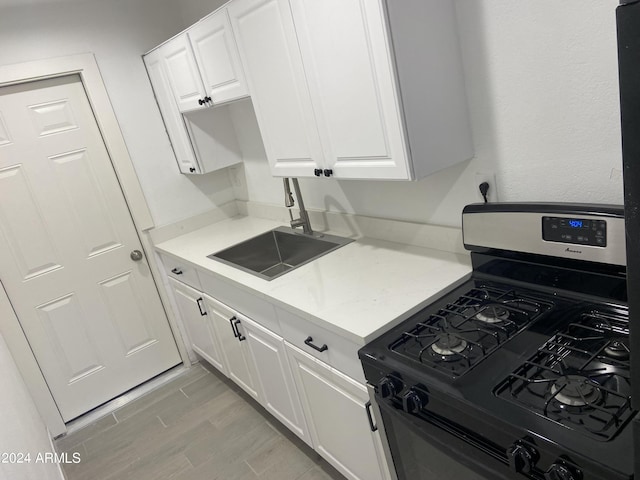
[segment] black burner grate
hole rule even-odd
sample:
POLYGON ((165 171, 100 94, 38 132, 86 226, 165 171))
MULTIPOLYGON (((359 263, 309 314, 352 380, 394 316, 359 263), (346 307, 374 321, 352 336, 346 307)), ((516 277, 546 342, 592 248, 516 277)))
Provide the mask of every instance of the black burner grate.
POLYGON ((631 408, 631 396, 628 323, 625 316, 592 311, 581 315, 577 321, 569 324, 544 344, 535 355, 522 365, 497 387, 496 392, 498 396, 512 400, 556 422, 584 433, 599 440, 610 440, 635 413, 631 408))
POLYGON ((488 286, 480 286, 471 290, 433 314, 421 313, 413 319, 417 321, 414 327, 404 332, 388 347, 394 352, 413 361, 428 365, 455 377, 463 375, 507 340, 526 327, 542 313, 551 308, 551 304, 513 290, 505 290, 488 286))

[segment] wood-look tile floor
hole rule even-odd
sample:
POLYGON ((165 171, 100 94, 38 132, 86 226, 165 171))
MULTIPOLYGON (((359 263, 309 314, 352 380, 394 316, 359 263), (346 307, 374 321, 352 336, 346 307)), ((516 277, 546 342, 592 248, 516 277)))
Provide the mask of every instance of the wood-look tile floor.
POLYGON ((68 480, 201 480, 345 480, 341 475, 234 384, 217 372, 209 370, 200 365, 195 366, 166 384, 89 425, 56 441, 56 448, 61 452, 80 453, 81 461, 76 464, 64 464, 64 471, 68 480))

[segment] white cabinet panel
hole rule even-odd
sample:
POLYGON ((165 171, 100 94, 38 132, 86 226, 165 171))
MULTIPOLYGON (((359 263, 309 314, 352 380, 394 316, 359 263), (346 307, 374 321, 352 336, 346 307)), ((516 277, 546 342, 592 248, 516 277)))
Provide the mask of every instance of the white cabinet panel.
POLYGON ((200 173, 191 143, 185 127, 184 121, 175 101, 163 63, 160 50, 156 49, 144 57, 144 60, 160 111, 175 154, 179 169, 181 173, 200 173))
POLYGON ((276 176, 310 176, 323 162, 322 150, 297 43, 296 34, 287 0, 233 0, 227 7, 266 151, 272 174, 276 176))
POLYGON ((205 18, 188 30, 188 34, 194 54, 206 92, 212 98, 213 105, 234 100, 248 96, 245 80, 236 45, 232 32, 226 9, 221 9, 205 18))
POLYGON ((265 328, 248 319, 243 319, 243 324, 249 344, 249 349, 256 368, 263 406, 272 414, 310 446, 311 440, 307 428, 289 364, 287 358, 283 339, 265 328))
POLYGON ((383 457, 378 451, 379 442, 369 425, 366 406, 368 399, 366 388, 293 346, 285 343, 296 383, 316 451, 344 475, 351 480, 381 480, 387 477, 383 457))
POLYGON ((173 94, 179 110, 183 112, 199 108, 203 105, 197 101, 204 99, 206 93, 186 34, 182 34, 174 38, 159 48, 160 54, 163 59, 171 88, 173 94))
POLYGON ((325 167, 332 169, 335 178, 368 178, 409 179, 411 175, 403 134, 402 121, 395 85, 391 52, 383 14, 379 0, 290 0, 305 70, 325 154, 325 167))
POLYGON ((171 286, 179 311, 181 317, 187 330, 192 348, 199 354, 219 370, 226 374, 227 370, 226 366, 224 362, 220 344, 215 337, 212 325, 214 313, 206 310, 202 294, 198 291, 180 282, 169 278, 169 285, 171 286))
POLYGON ((259 401, 260 396, 256 387, 256 374, 255 367, 251 359, 246 338, 246 333, 242 324, 245 318, 209 296, 204 294, 207 310, 212 319, 215 333, 220 341, 228 370, 228 376, 252 397, 259 401))

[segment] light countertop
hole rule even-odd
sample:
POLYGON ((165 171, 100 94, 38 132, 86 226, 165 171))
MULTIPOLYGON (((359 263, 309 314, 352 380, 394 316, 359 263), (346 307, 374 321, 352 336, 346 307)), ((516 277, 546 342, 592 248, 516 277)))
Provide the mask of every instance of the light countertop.
POLYGON ((368 238, 361 238, 311 262, 270 281, 265 280, 207 257, 211 254, 279 226, 281 222, 250 217, 233 217, 155 245, 159 251, 178 257, 195 267, 212 273, 234 285, 266 299, 278 307, 288 310, 359 344, 364 344, 395 325, 467 279, 471 271, 469 256, 368 238))

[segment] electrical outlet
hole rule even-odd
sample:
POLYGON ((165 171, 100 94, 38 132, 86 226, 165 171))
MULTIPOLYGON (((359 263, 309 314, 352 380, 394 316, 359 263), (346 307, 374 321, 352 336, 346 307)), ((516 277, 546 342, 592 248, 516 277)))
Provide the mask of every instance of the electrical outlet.
POLYGON ((484 202, 484 199, 479 189, 479 185, 484 182, 487 182, 489 185, 489 189, 487 193, 487 199, 489 203, 493 203, 498 201, 498 193, 497 186, 495 178, 495 174, 492 172, 477 172, 475 175, 475 183, 473 187, 477 197, 479 201, 484 202))

